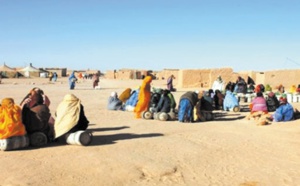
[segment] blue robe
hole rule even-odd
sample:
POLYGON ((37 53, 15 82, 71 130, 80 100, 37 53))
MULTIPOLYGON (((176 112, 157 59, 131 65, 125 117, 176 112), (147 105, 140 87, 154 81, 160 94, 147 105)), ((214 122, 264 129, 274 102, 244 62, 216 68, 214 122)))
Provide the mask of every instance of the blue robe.
POLYGON ((233 109, 235 106, 239 106, 238 100, 237 99, 232 92, 227 90, 226 93, 223 104, 223 108, 225 111, 233 109))
POLYGON ((282 105, 281 105, 278 107, 273 115, 274 120, 275 122, 286 121, 290 121, 294 118, 293 117, 294 110, 291 104, 287 103, 282 105))
POLYGON ((77 79, 73 71, 72 73, 69 77, 69 83, 70 89, 74 89, 75 87, 75 83, 77 79))

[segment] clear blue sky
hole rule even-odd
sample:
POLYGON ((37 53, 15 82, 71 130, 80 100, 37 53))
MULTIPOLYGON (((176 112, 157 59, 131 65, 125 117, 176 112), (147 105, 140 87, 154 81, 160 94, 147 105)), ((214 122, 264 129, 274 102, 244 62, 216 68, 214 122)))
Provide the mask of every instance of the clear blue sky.
POLYGON ((235 71, 248 70, 254 70, 263 71, 275 69, 289 69, 300 68, 300 0, 293 0, 196 0, 66 0, 0 0, 0 63, 4 62, 11 67, 22 67, 32 62, 34 67, 66 67, 72 69, 98 69, 102 71, 125 68, 131 68, 159 70, 166 68, 190 69, 232 67, 235 71))

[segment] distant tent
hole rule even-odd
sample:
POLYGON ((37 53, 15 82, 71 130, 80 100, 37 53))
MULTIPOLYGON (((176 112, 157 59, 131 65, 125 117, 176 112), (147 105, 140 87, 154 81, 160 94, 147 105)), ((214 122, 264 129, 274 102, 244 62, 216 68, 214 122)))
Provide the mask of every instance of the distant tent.
POLYGON ((8 67, 5 63, 1 66, 0 67, 0 71, 2 76, 5 77, 14 77, 17 72, 15 69, 8 67))
POLYGON ((31 62, 30 65, 18 71, 23 72, 24 77, 40 77, 40 72, 42 72, 38 69, 32 66, 31 62))

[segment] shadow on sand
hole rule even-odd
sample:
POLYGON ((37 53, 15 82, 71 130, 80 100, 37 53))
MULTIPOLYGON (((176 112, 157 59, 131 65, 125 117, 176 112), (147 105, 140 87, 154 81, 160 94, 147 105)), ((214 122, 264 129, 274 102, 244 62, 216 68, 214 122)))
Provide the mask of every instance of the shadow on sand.
POLYGON ((238 113, 224 112, 218 112, 214 113, 214 120, 217 121, 230 121, 243 119, 247 116, 244 116, 238 113))
MULTIPOLYGON (((120 130, 130 128, 129 126, 120 126, 122 127, 117 127, 103 128, 89 128, 85 131, 90 132, 98 132, 109 131, 120 130)), ((94 124, 88 124, 91 125, 96 125, 94 124)))
POLYGON ((106 145, 113 144, 117 143, 115 142, 121 140, 126 140, 140 138, 144 138, 159 137, 164 135, 160 133, 138 134, 126 133, 121 133, 123 134, 104 135, 97 136, 93 136, 93 138, 92 143, 88 146, 106 145))

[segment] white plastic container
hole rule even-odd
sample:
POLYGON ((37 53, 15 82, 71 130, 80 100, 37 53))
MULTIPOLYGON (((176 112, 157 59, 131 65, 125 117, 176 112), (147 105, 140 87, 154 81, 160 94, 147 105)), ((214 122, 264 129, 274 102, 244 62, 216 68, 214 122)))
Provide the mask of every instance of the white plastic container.
POLYGON ((92 134, 88 132, 81 130, 73 133, 66 134, 66 142, 71 145, 79 145, 86 146, 90 144, 92 140, 92 134))
POLYGON ((0 142, 0 149, 4 151, 19 149, 26 147, 30 146, 29 145, 29 139, 27 135, 23 135, 25 136, 16 136, 6 139, 1 139, 0 142))
POLYGON ((287 102, 291 103, 293 98, 293 95, 289 93, 285 95, 287 95, 287 102))
POLYGON ((253 99, 251 94, 246 94, 247 102, 250 103, 252 102, 252 98, 253 99))
POLYGON ((145 119, 150 120, 148 119, 153 119, 153 113, 150 112, 150 111, 146 111, 142 113, 142 118, 145 119))
POLYGON ((169 115, 168 114, 164 112, 160 112, 158 116, 158 119, 162 121, 167 121, 169 119, 169 115))
POLYGON ((298 96, 297 95, 293 95, 292 101, 294 102, 298 102, 298 96))

